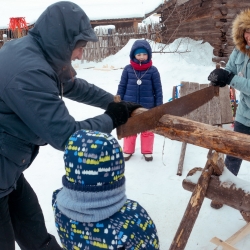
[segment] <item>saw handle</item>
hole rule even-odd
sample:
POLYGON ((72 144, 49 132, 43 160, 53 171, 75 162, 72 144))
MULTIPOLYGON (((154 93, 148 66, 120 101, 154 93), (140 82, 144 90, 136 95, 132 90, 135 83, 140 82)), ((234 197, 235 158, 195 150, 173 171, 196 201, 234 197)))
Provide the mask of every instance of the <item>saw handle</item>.
MULTIPOLYGON (((221 87, 217 86, 214 86, 214 95, 218 97, 219 95, 219 91, 220 93, 219 88, 221 87)), ((217 69, 221 68, 221 64, 220 63, 216 63, 216 69, 217 69)), ((209 85, 211 85, 212 87, 212 85, 211 81, 209 85)))
POLYGON ((148 109, 144 108, 138 108, 132 112, 131 117, 138 115, 146 111, 148 111, 148 109))

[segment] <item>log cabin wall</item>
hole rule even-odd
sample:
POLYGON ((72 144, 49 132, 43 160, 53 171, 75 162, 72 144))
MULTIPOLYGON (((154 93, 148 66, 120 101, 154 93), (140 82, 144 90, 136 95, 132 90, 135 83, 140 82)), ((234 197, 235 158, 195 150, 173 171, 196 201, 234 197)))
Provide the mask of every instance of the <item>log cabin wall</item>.
POLYGON ((163 43, 167 44, 172 42, 176 39, 182 37, 188 37, 197 40, 202 40, 211 44, 214 49, 214 56, 213 61, 216 62, 223 61, 227 62, 228 58, 234 47, 233 41, 231 36, 232 22, 237 14, 242 10, 250 7, 250 0, 191 0, 187 1, 179 0, 170 0, 163 4, 158 13, 161 13, 162 35, 163 43))

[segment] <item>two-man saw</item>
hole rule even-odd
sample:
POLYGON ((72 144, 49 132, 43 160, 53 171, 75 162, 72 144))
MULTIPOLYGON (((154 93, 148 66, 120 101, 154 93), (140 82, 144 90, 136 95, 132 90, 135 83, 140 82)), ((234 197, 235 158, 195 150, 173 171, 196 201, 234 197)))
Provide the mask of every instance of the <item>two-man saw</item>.
POLYGON ((211 86, 202 89, 179 98, 167 103, 158 106, 144 112, 140 114, 130 117, 126 123, 122 125, 117 128, 117 135, 118 139, 133 135, 144 131, 151 130, 157 127, 157 124, 162 116, 166 114, 177 116, 183 116, 193 111, 199 107, 203 105, 209 101, 215 96, 219 96, 219 87, 211 86))

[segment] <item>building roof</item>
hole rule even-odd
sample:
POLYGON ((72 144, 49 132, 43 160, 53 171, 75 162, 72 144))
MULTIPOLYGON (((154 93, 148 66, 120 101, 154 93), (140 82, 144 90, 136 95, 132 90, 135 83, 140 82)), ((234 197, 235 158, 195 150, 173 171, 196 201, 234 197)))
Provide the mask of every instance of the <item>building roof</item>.
MULTIPOLYGON (((87 14, 91 21, 104 20, 118 19, 137 18, 142 18, 146 16, 146 14, 151 12, 164 2, 164 0, 104 0, 74 0, 71 2, 74 2, 80 6, 87 14)), ((29 24, 33 24, 41 13, 46 9, 46 7, 58 0, 44 0, 40 1, 28 0, 1 0, 0 17, 0 29, 8 28, 9 18, 14 17, 25 17, 26 22, 29 24)))

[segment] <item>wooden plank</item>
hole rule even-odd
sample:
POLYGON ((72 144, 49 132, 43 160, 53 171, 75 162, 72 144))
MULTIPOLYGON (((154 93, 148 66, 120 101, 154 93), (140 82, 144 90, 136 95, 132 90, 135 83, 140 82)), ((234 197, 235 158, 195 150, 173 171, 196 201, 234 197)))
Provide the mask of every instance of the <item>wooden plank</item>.
MULTIPOLYGON (((191 120, 200 122, 213 125, 222 124, 221 113, 220 97, 214 97, 211 101, 203 105, 197 109, 190 113, 184 116, 186 118, 191 120)), ((196 91, 202 88, 208 87, 208 84, 205 84, 181 82, 182 86, 183 85, 180 89, 180 95, 183 96, 196 91)), ((227 118, 226 116, 225 121, 229 120, 227 118)), ((227 105, 223 105, 224 108, 227 105)), ((231 122, 226 122, 229 123, 231 122)))
MULTIPOLYGON (((204 123, 209 124, 210 110, 210 106, 209 102, 205 104, 198 108, 198 116, 197 121, 200 122, 204 123)), ((205 88, 209 86, 209 84, 200 84, 200 89, 201 89, 205 88)))
MULTIPOLYGON (((189 84, 189 88, 187 94, 195 92, 198 90, 199 90, 199 83, 190 82, 189 84)), ((194 109, 194 111, 190 113, 183 117, 185 117, 189 119, 197 121, 195 120, 197 120, 199 116, 199 112, 197 108, 195 111, 194 109)))
POLYGON ((218 246, 222 246, 224 250, 238 250, 238 249, 227 243, 216 237, 213 238, 209 241, 217 245, 218 246))
POLYGON ((228 86, 219 89, 219 94, 221 110, 221 124, 228 124, 233 122, 233 118, 231 105, 230 96, 230 90, 228 86))
POLYGON ((242 239, 247 235, 250 234, 250 223, 247 223, 245 226, 238 231, 225 241, 226 242, 229 244, 234 245, 242 239))
POLYGON ((207 124, 214 125, 222 124, 221 115, 221 111, 220 113, 221 107, 219 97, 214 97, 209 103, 210 107, 209 105, 209 123, 207 124))

